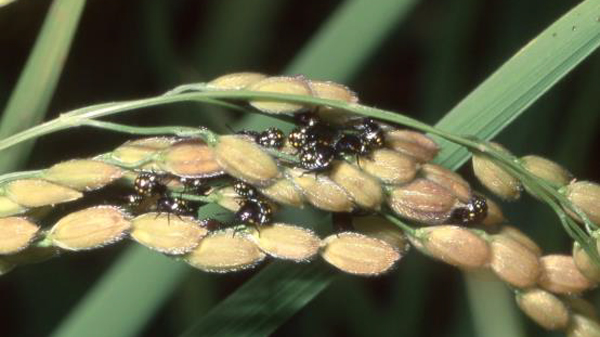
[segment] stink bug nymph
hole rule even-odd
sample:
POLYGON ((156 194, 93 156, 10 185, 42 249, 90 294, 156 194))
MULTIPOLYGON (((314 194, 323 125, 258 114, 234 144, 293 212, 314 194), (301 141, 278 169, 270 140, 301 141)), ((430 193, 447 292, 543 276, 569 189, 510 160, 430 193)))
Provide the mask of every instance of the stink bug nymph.
POLYGON ((236 193, 240 196, 244 198, 250 199, 254 199, 258 196, 258 192, 255 187, 245 182, 240 180, 236 180, 233 184, 233 188, 236 193))
POLYGON ((272 148, 279 149, 283 146, 285 138, 284 133, 280 129, 276 128, 269 128, 256 136, 256 142, 260 145, 266 147, 272 148))
POLYGON ((256 226, 264 225, 270 223, 272 220, 273 211, 270 205, 265 201, 260 200, 256 199, 244 199, 240 204, 240 208, 235 214, 235 219, 247 225, 251 225, 256 226))
POLYGON ((488 209, 487 204, 485 198, 477 195, 474 195, 464 207, 460 207, 454 210, 451 215, 450 220, 452 222, 464 225, 468 225, 479 224, 486 218, 488 209))
POLYGON ((156 209, 159 214, 165 212, 169 214, 174 214, 178 216, 185 215, 189 215, 191 212, 186 201, 182 199, 176 197, 172 197, 164 195, 159 198, 157 202, 156 209))
POLYGON ((163 177, 159 174, 152 172, 142 172, 135 178, 134 183, 134 189, 139 195, 148 196, 155 194, 160 194, 166 192, 166 187, 161 181, 163 177))
POLYGON ((331 165, 335 156, 335 152, 333 147, 320 144, 316 144, 311 147, 307 147, 302 150, 300 154, 300 167, 304 169, 312 172, 316 172, 323 171, 329 168, 331 165))

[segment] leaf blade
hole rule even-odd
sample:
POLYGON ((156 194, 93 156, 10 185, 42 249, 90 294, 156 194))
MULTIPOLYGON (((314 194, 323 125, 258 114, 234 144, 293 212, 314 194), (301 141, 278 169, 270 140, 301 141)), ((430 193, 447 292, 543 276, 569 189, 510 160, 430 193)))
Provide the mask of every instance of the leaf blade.
POLYGON ((292 266, 284 262, 273 262, 234 292, 238 295, 228 297, 216 306, 196 324, 183 333, 180 337, 191 337, 200 335, 221 336, 268 336, 284 321, 296 313, 296 308, 304 306, 330 284, 334 279, 330 269, 322 263, 313 262, 309 264, 292 266), (269 315, 256 315, 257 312, 264 312, 266 307, 278 316, 275 320, 269 315), (247 322, 252 322, 251 326, 247 322))
MULTIPOLYGON (((589 0, 581 3, 552 24, 519 51, 441 119, 437 126, 442 129, 453 132, 470 133, 473 127, 482 126, 478 136, 487 139, 491 139, 510 123, 596 49, 600 44, 600 24, 598 17, 600 6, 598 1, 589 0)), ((457 167, 469 158, 466 150, 460 148, 456 145, 443 140, 438 140, 443 152, 449 159, 456 162, 448 166, 457 167)))
POLYGON ((75 337, 79 336, 100 337, 107 335, 107 327, 110 327, 110 335, 116 337, 135 336, 147 324, 147 317, 152 317, 172 292, 164 289, 172 290, 183 279, 190 267, 182 263, 177 263, 170 259, 137 245, 128 249, 102 278, 93 287, 69 314, 51 333, 49 337, 75 337), (159 275, 169 275, 169 277, 159 277, 159 275), (123 295, 125 289, 127 296, 123 295))
POLYGON ((344 2, 335 12, 324 26, 311 40, 295 58, 285 71, 290 74, 302 74, 308 78, 321 79, 344 82, 353 78, 362 67, 365 62, 377 49, 411 9, 417 4, 416 0, 393 1, 389 0, 378 0, 376 7, 371 0, 353 0, 344 2))
MULTIPOLYGON (((30 55, 13 92, 10 97, 0 121, 0 139, 1 139, 40 123, 44 116, 54 93, 69 51, 80 18, 85 4, 85 0, 55 0, 52 4, 30 55)), ((0 172, 8 172, 20 166, 26 160, 34 142, 27 142, 7 151, 2 155, 4 160, 0 162, 0 172)))

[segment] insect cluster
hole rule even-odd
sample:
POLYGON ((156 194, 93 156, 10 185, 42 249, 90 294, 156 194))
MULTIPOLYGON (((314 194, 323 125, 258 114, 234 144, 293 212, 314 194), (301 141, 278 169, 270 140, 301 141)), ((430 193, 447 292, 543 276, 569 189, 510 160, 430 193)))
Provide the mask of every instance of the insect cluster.
POLYGON ((235 215, 235 219, 245 224, 256 226, 268 224, 272 221, 273 209, 267 200, 263 197, 260 194, 256 188, 249 184, 240 180, 234 182, 233 187, 234 191, 242 198, 239 209, 235 215))
POLYGON ((296 151, 299 161, 299 167, 310 172, 323 172, 330 168, 334 159, 344 159, 344 157, 353 155, 358 156, 369 155, 372 150, 384 147, 385 136, 381 125, 371 118, 364 118, 340 127, 332 125, 321 120, 315 112, 307 111, 294 114, 294 120, 296 127, 287 136, 280 130, 276 128, 269 128, 261 132, 246 130, 237 132, 251 137, 258 144, 264 147, 276 149, 282 149, 286 141, 296 151))
POLYGON ((303 112, 295 115, 296 128, 288 136, 288 143, 298 151, 301 168, 311 172, 321 172, 330 168, 334 159, 342 159, 346 156, 353 155, 368 155, 372 150, 384 147, 384 132, 380 125, 372 119, 364 118, 343 127, 336 127, 320 120, 314 112, 303 112))
POLYGON ((134 181, 134 187, 135 193, 127 196, 127 200, 130 208, 137 209, 150 209, 154 208, 159 214, 162 213, 173 214, 178 216, 191 215, 192 211, 187 201, 179 197, 171 195, 167 185, 169 182, 177 180, 183 187, 183 193, 205 194, 209 188, 201 178, 195 178, 179 177, 165 173, 160 173, 147 171, 143 171, 138 174, 134 181))
POLYGON ((237 133, 249 136, 257 143, 262 146, 270 148, 279 149, 284 146, 285 138, 284 132, 277 128, 272 127, 260 132, 249 130, 244 130, 237 133))
MULTIPOLYGON (((164 213, 180 216, 193 216, 194 212, 189 202, 169 191, 168 184, 173 181, 177 181, 183 188, 181 194, 204 195, 211 189, 208 179, 183 177, 174 176, 170 174, 147 171, 141 171, 135 179, 133 185, 135 192, 127 196, 127 202, 130 209, 143 211, 154 210, 159 214, 164 213)), ((236 220, 246 225, 258 226, 270 223, 272 219, 273 210, 271 205, 258 191, 255 187, 240 180, 233 180, 232 185, 239 198, 240 209, 234 215, 236 220)), ((204 225, 216 229, 224 226, 218 221, 210 218, 201 220, 204 225)))
MULTIPOLYGON (((286 137, 282 131, 276 128, 269 128, 261 132, 245 130, 238 132, 252 138, 254 142, 264 147, 285 151, 286 145, 297 156, 298 162, 294 165, 310 173, 324 173, 330 169, 335 160, 348 160, 354 155, 358 164, 358 156, 369 158, 374 150, 380 149, 385 146, 385 125, 371 118, 358 118, 347 122, 342 125, 335 125, 325 122, 313 110, 294 113, 294 122, 296 126, 286 137)), ((254 187, 242 181, 236 181, 233 185, 235 192, 243 199, 240 203, 241 208, 236 215, 236 219, 246 224, 263 225, 269 222, 273 211, 269 204, 254 187)), ((479 223, 487 216, 487 206, 486 199, 480 196, 474 195, 464 206, 455 208, 450 217, 448 222, 464 225, 470 225, 479 223)))

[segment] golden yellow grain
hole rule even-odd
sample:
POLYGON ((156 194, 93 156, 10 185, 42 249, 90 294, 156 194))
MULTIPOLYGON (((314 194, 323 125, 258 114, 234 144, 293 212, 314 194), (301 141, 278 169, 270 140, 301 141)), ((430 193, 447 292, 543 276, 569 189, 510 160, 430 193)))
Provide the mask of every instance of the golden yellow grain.
POLYGON ((577 294, 592 288, 594 284, 583 275, 576 266, 573 257, 568 255, 547 255, 540 259, 542 268, 542 272, 540 277, 538 283, 542 288, 557 294, 577 294))
POLYGON ((430 162, 436 156, 439 151, 439 147, 432 139, 421 133, 413 131, 396 129, 397 130, 392 130, 385 133, 386 146, 394 150, 412 157, 420 163, 430 162))
POLYGON ((384 241, 366 236, 362 234, 349 232, 345 232, 328 236, 323 242, 324 246, 321 255, 326 261, 339 269, 348 273, 360 275, 371 276, 379 275, 391 269, 397 261, 401 258, 401 254, 393 247, 384 241))
POLYGON ((518 305, 525 314, 535 322, 546 329, 551 330, 561 330, 566 328, 569 323, 570 317, 570 313, 564 302, 554 295, 544 290, 538 289, 530 289, 517 294, 516 300, 518 305))
MULTIPOLYGON (((496 195, 506 200, 512 201, 517 200, 520 196, 522 186, 520 181, 515 177, 506 171, 493 160, 484 154, 478 153, 473 153, 472 163, 474 174, 483 185, 496 195)), ((498 151, 508 154, 511 153, 499 144, 495 143, 490 143, 489 146, 498 151)))
POLYGON ((403 254, 408 250, 409 246, 408 241, 403 231, 397 226, 381 216, 363 216, 361 217, 357 217, 353 219, 353 227, 359 232, 365 235, 379 239, 389 244, 403 254))
POLYGON ((87 191, 99 189, 122 177, 123 171, 117 167, 97 160, 85 159, 77 159, 60 163, 53 166, 44 172, 42 178, 49 181, 81 191, 87 191))
POLYGON ((29 207, 38 207, 57 204, 75 200, 84 197, 82 193, 73 189, 38 179, 24 179, 22 180, 16 180, 6 184, 5 189, 7 196, 13 201, 22 206, 29 207))
POLYGON ((276 162, 271 156, 261 149, 261 147, 243 137, 235 135, 230 135, 226 136, 221 136, 215 150, 215 158, 224 171, 237 178, 257 186, 269 186, 279 175, 279 170, 276 162))
POLYGON ((198 269, 209 272, 223 273, 236 271, 254 267, 264 259, 266 255, 261 251, 255 243, 250 240, 242 233, 234 233, 235 229, 229 229, 213 232, 200 241, 200 245, 185 257, 187 263, 198 269))
POLYGON ((600 268, 590 257, 584 249, 582 249, 578 243, 575 243, 573 249, 573 257, 575 264, 581 273, 592 282, 600 282, 600 268))
POLYGON ((260 81, 266 78, 266 75, 258 73, 252 72, 237 72, 239 73, 234 73, 223 75, 208 82, 208 85, 212 88, 222 90, 240 90, 245 88, 252 84, 260 81))
POLYGON ((450 217, 452 209, 457 203, 457 198, 449 191, 445 188, 435 183, 425 179, 417 179, 412 182, 392 189, 387 201, 389 206, 394 212, 402 217, 430 224, 439 224, 444 222, 450 217))
POLYGON ((262 226, 258 229, 252 229, 250 238, 257 244, 260 249, 269 255, 277 258, 301 262, 302 261, 307 261, 316 255, 321 245, 321 240, 315 233, 308 229, 302 227, 279 223, 274 223, 267 226, 262 226))
POLYGON ((302 208, 304 204, 304 198, 302 192, 290 181, 286 179, 279 179, 273 184, 267 187, 261 188, 259 189, 261 193, 278 203, 295 207, 302 208))
POLYGON ((361 169, 385 183, 390 184, 400 184, 409 182, 413 180, 417 173, 417 165, 415 160, 410 156, 388 149, 380 149, 372 151, 369 156, 359 157, 359 165, 361 169))
POLYGON ((152 159, 159 151, 170 146, 178 141, 175 137, 152 137, 150 138, 145 138, 126 142, 111 153, 111 158, 127 165, 139 164, 140 162, 152 159))
POLYGON ((218 175, 223 173, 221 166, 217 162, 212 148, 198 140, 185 140, 177 143, 162 151, 160 157, 160 165, 162 169, 179 176, 190 176, 209 177, 218 175))
MULTIPOLYGON (((255 91, 297 95, 312 96, 312 91, 306 79, 301 76, 288 77, 284 76, 278 76, 276 77, 270 77, 254 83, 247 88, 248 90, 255 91)), ((298 104, 265 100, 251 100, 250 104, 257 109, 264 112, 273 114, 288 113, 292 113, 303 109, 304 105, 298 104)))
POLYGON ((8 216, 20 214, 28 210, 27 209, 27 208, 20 205, 13 201, 9 198, 4 196, 0 196, 0 217, 6 217, 8 216))
POLYGON ((376 179, 354 166, 346 162, 340 161, 335 161, 329 175, 331 180, 332 180, 344 189, 358 206, 365 209, 376 210, 380 209, 384 197, 381 184, 376 179))
POLYGON ((0 254, 13 254, 21 251, 28 247, 31 242, 35 239, 39 231, 39 227, 33 223, 24 218, 16 217, 9 217, 7 218, 0 218, 0 254))
MULTIPOLYGON (((356 93, 345 86, 340 84, 328 81, 321 81, 309 80, 308 83, 314 96, 319 98, 342 101, 349 103, 358 103, 358 97, 356 93)), ((338 124, 343 124, 349 122, 355 115, 347 111, 324 106, 318 108, 317 113, 322 120, 329 123, 338 124)))
POLYGON ((540 262, 536 254, 526 247, 508 236, 502 235, 496 235, 491 238, 490 246, 491 248, 491 254, 490 267, 503 281, 517 288, 525 288, 535 285, 541 270, 540 262))
POLYGON ((159 214, 152 212, 138 216, 132 220, 132 230, 130 235, 136 241, 151 249, 167 254, 178 255, 187 253, 194 249, 199 243, 202 238, 208 234, 208 230, 200 226, 200 224, 191 217, 179 217, 175 215, 167 214, 159 214))
POLYGON ((55 246, 68 250, 84 250, 98 248, 118 241, 124 237, 131 227, 131 222, 126 218, 126 214, 118 208, 113 206, 96 206, 72 213, 60 219, 52 228, 48 234, 48 237, 55 246))
POLYGON ((302 192, 306 200, 314 206, 323 210, 335 212, 350 212, 354 207, 352 200, 345 190, 324 175, 317 175, 298 169, 291 169, 286 172, 293 182, 302 192))
POLYGON ((537 177, 558 186, 563 186, 568 184, 573 177, 571 173, 558 164, 545 158, 534 155, 529 155, 521 158, 524 168, 537 177))
POLYGON ((490 249, 488 243, 483 239, 469 230, 458 226, 442 225, 444 226, 436 226, 419 229, 416 236, 422 238, 422 245, 426 252, 433 257, 455 266, 465 268, 477 268, 486 265, 490 260, 490 249))
POLYGON ((597 320, 587 317, 583 315, 574 314, 571 319, 571 323, 567 331, 567 337, 600 337, 600 324, 597 320))
POLYGON ((501 228, 500 234, 507 236, 518 242, 529 249, 531 251, 538 257, 542 255, 542 251, 540 247, 530 238, 524 233, 515 227, 506 225, 501 228))
POLYGON ((420 172, 421 176, 430 181, 434 182, 450 191, 455 196, 464 203, 468 203, 472 196, 472 192, 469 183, 465 180, 457 173, 439 165, 427 163, 421 167, 420 172))
MULTIPOLYGON (((593 222, 600 225, 600 185, 596 183, 587 181, 578 181, 572 183, 567 186, 566 193, 567 198, 576 206, 580 208, 588 217, 593 222)), ((579 217, 575 216, 573 217, 577 218, 579 217)))

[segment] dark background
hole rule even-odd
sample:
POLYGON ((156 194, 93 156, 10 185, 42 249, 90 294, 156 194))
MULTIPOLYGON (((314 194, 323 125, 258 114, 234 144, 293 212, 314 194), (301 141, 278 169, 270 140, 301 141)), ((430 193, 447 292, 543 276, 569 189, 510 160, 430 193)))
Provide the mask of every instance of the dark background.
MULTIPOLYGON (((183 83, 205 81, 225 73, 248 70, 279 75, 342 2, 338 1, 219 1, 144 1, 90 0, 87 4, 62 75, 48 112, 47 120, 59 113, 91 104, 157 95, 183 83), (227 18, 218 14, 228 7, 234 9, 227 18)), ((527 42, 578 2, 567 0, 499 1, 450 0, 419 2, 386 38, 377 50, 345 84, 357 91, 365 104, 401 112, 433 124, 527 42)), ((412 252, 390 275, 374 278, 342 276, 319 297, 276 331, 277 336, 365 336, 373 334, 396 336, 465 336, 474 334, 472 317, 460 271, 412 252)), ((600 181, 600 166, 597 155, 598 133, 600 59, 596 52, 531 107, 497 139, 518 155, 539 154, 560 162, 580 179, 600 181)), ((107 249, 69 255, 37 265, 20 268, 0 278, 0 323, 3 336, 43 336, 49 334, 116 258, 127 245, 121 244, 107 249)), ((0 9, 0 102, 5 104, 20 74, 51 2, 22 0, 0 9)), ((208 297, 216 303, 251 276, 254 272, 223 276, 207 275, 191 269, 186 279, 143 332, 143 336, 177 336, 200 314, 210 308, 193 305, 199 297, 208 297), (202 283, 206 292, 193 286, 202 283)), ((39 139, 26 169, 46 168, 59 161, 108 151, 126 140, 126 136, 86 129, 58 133, 39 139)), ((548 252, 569 252, 571 242, 549 210, 527 197, 517 204, 505 205, 505 211, 513 223, 531 236, 548 252)), ((232 114, 206 118, 198 105, 181 105, 149 109, 120 118, 120 122, 141 125, 179 124, 190 125, 208 125, 219 131, 239 117, 232 114)), ((526 320, 528 335, 553 336, 526 320)), ((460 171, 473 181, 467 166, 460 171)))

